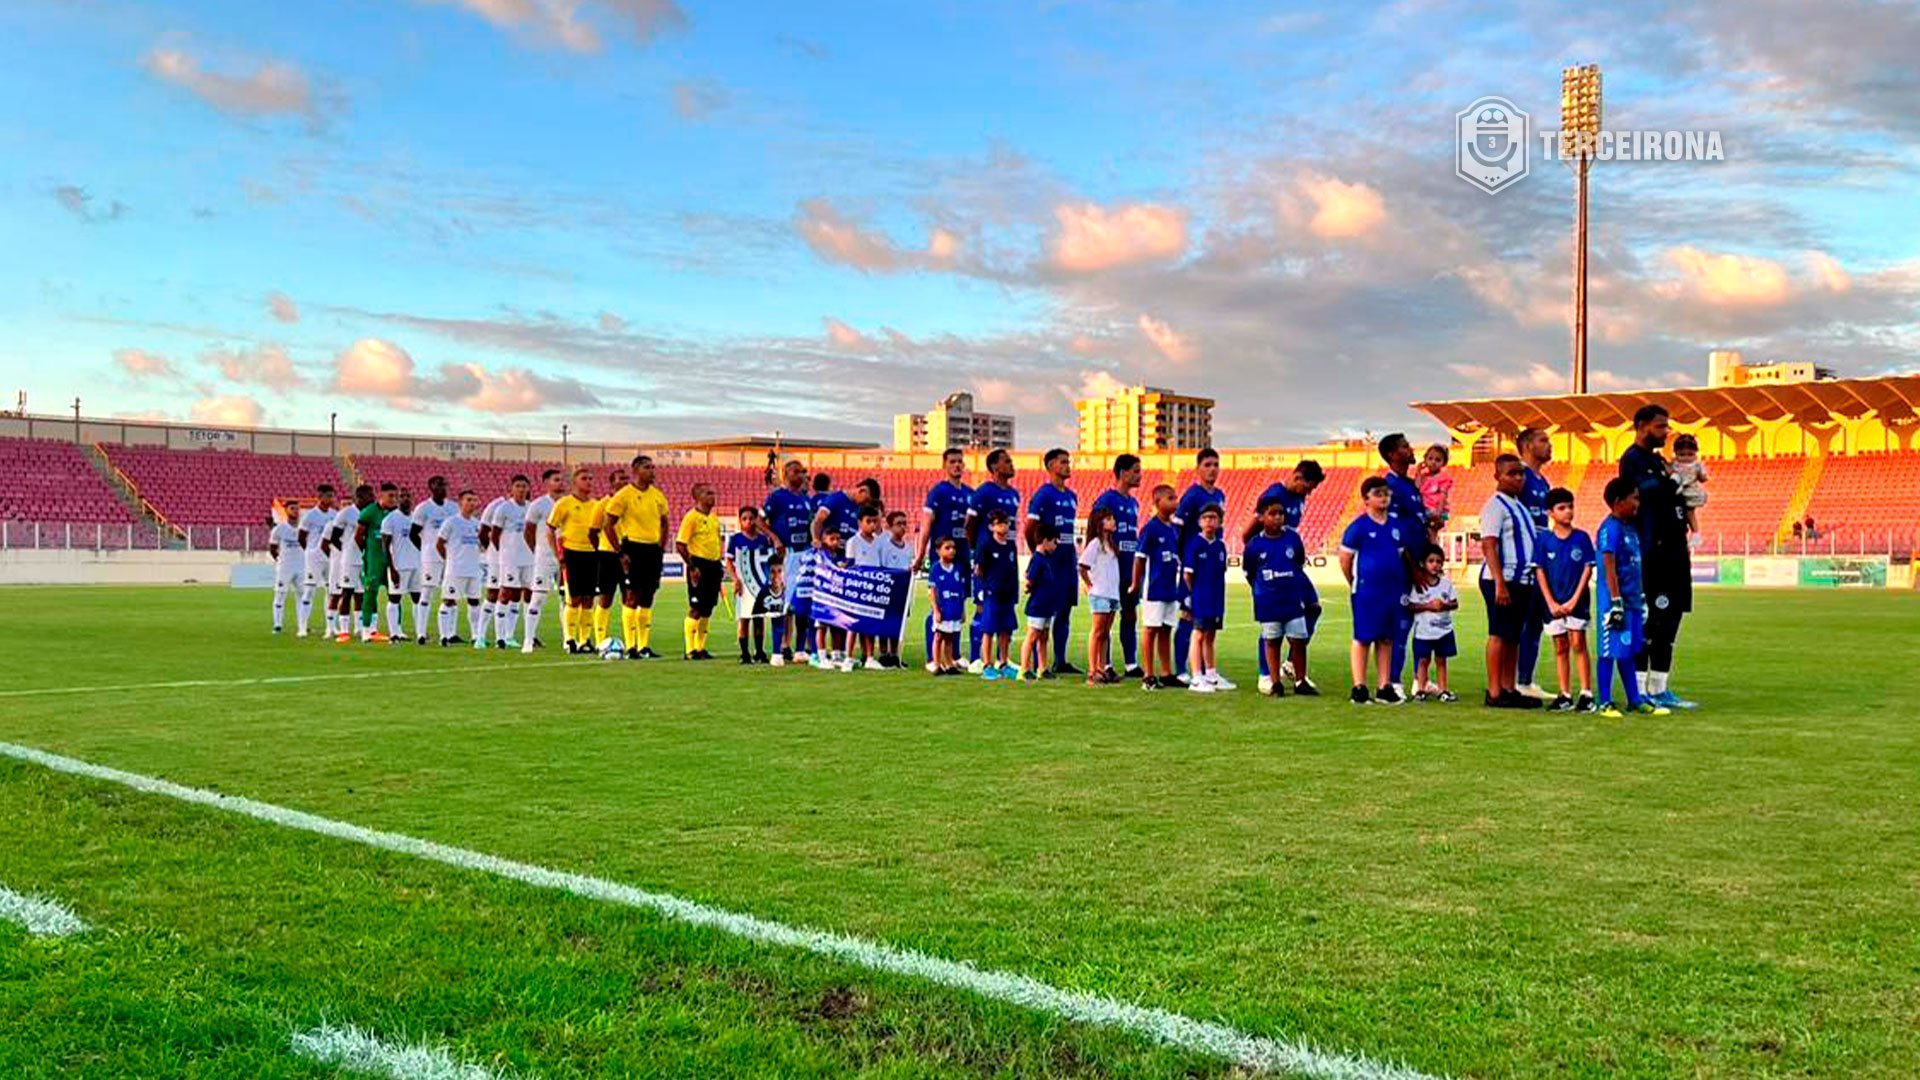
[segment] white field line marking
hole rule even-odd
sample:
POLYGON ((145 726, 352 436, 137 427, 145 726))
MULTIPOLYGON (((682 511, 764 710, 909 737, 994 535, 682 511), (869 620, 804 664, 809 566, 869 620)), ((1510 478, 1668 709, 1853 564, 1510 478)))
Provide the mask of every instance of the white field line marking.
POLYGON ((1321 1050, 1302 1040, 1252 1035, 1229 1026, 1082 991, 1059 988, 1020 974, 985 969, 848 935, 785 924, 599 878, 546 868, 391 832, 379 831, 271 804, 178 784, 2 741, 1 756, 291 828, 613 904, 651 911, 664 918, 737 936, 750 941, 802 950, 876 971, 909 977, 1088 1025, 1120 1030, 1183 1050, 1209 1055, 1255 1069, 1296 1074, 1318 1080, 1436 1080, 1408 1067, 1355 1055, 1321 1050))
POLYGON ((310 1031, 295 1033, 291 1040, 292 1049, 299 1056, 351 1071, 398 1080, 498 1080, 496 1074, 480 1066, 456 1062, 445 1048, 389 1043, 350 1025, 343 1027, 327 1025, 310 1031))
POLYGON ((57 902, 39 897, 21 894, 0 885, 0 920, 22 925, 30 935, 56 937, 73 935, 87 931, 90 927, 69 909, 57 902))
POLYGON ((55 687, 0 690, 0 698, 8 698, 194 688, 230 688, 279 685, 334 680, 356 680, 448 674, 483 674, 497 671, 510 672, 566 666, 584 668, 589 666, 574 660, 514 664, 509 667, 486 667, 474 665, 418 669, 379 669, 368 671, 225 679, 180 680, 137 684, 122 684, 99 686, 55 687))

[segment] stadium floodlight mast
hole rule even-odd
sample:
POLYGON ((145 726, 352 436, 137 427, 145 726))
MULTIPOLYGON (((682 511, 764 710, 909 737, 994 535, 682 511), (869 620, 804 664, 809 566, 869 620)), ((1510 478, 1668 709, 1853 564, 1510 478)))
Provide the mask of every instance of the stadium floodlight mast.
POLYGON ((563 452, 562 457, 563 465, 570 461, 568 447, 569 433, 570 429, 568 424, 563 423, 560 432, 563 452))
POLYGON ((1588 385, 1587 341, 1589 176, 1602 124, 1602 76, 1597 63, 1564 67, 1562 81, 1560 152, 1576 176, 1576 212, 1574 252, 1572 393, 1586 394, 1588 385))

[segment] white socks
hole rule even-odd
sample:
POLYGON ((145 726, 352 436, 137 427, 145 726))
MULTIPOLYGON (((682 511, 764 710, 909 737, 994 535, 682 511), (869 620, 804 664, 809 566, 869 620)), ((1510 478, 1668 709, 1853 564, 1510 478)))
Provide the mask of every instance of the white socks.
POLYGON ((547 591, 533 591, 525 605, 522 634, 529 641, 535 636, 542 616, 544 603, 548 595, 547 591))
POLYGON ((457 628, 458 612, 454 604, 448 603, 440 608, 438 624, 440 637, 443 641, 453 637, 457 628))
POLYGON ((518 601, 495 603, 493 613, 493 623, 496 641, 512 640, 518 613, 518 601))
POLYGON ((282 584, 275 584, 272 608, 273 614, 273 630, 278 631, 283 629, 288 586, 282 584))
POLYGON ((405 636, 403 632, 401 606, 397 600, 390 599, 387 605, 386 614, 389 635, 397 639, 405 636))
POLYGON ((313 591, 312 587, 302 586, 298 594, 297 601, 297 629, 304 634, 308 628, 313 604, 313 591))

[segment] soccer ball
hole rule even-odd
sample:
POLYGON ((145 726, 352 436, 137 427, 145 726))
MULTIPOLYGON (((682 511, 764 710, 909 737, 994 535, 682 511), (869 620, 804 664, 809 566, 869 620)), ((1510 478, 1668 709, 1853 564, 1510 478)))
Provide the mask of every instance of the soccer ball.
POLYGON ((614 637, 609 639, 600 651, 600 659, 609 661, 622 659, 625 651, 623 644, 618 638, 614 637))

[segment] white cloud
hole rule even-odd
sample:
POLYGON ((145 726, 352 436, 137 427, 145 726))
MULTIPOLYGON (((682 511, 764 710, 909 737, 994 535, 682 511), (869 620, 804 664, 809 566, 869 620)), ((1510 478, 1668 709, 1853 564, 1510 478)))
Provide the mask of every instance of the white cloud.
POLYGON ((624 332, 628 324, 624 318, 612 312, 603 310, 597 314, 597 324, 602 332, 612 334, 624 332))
POLYGON ((1469 383, 1468 392, 1475 396, 1509 396, 1566 392, 1570 383, 1570 374, 1538 363, 1531 364, 1519 372, 1501 372, 1486 365, 1470 363, 1449 363, 1446 369, 1469 383))
POLYGON ((1141 332, 1166 359, 1177 364, 1188 362, 1198 356, 1198 349, 1189 339, 1175 331, 1169 323, 1142 312, 1138 317, 1137 324, 1141 332))
POLYGON ((265 418, 262 406, 253 398, 242 395, 202 397, 191 406, 190 418, 193 423, 219 426, 259 427, 265 418))
POLYGON ((1667 298, 1725 307, 1763 307, 1781 304, 1790 298, 1791 288, 1789 274, 1781 263, 1765 257, 1708 252, 1690 244, 1667 249, 1661 259, 1676 276, 1655 285, 1656 293, 1667 298))
POLYGON ((849 351, 864 351, 872 349, 872 342, 864 334, 837 318, 827 317, 823 319, 826 338, 829 344, 836 348, 849 351))
POLYGON ((162 356, 139 348, 128 348, 115 351, 113 357, 117 365, 128 375, 137 379, 158 378, 170 378, 178 374, 172 362, 162 356))
POLYGON ((675 0, 426 0, 437 3, 454 3, 500 29, 510 31, 539 45, 554 46, 577 53, 599 52, 604 46, 601 31, 594 22, 582 18, 583 11, 598 11, 602 17, 625 23, 635 40, 645 43, 666 32, 687 26, 686 14, 675 0))
POLYGON ((145 59, 145 69, 157 79, 186 89, 216 110, 238 116, 301 115, 316 119, 318 114, 309 77, 295 64, 271 60, 256 63, 251 70, 236 75, 204 70, 199 60, 180 47, 163 47, 152 50, 145 59))
POLYGON ((867 273, 890 272, 899 268, 901 263, 899 254, 885 235, 865 228, 841 215, 828 199, 818 198, 801 203, 793 223, 795 229, 812 250, 822 259, 849 266, 867 273))
POLYGON ((1149 262, 1167 261, 1179 257, 1187 248, 1186 215, 1178 209, 1150 204, 1125 204, 1110 210, 1095 203, 1085 202, 1058 205, 1053 209, 1058 229, 1051 246, 1051 260, 1056 269, 1084 273, 1149 262))
POLYGON ((1845 293, 1852 287, 1851 278, 1838 261, 1830 255, 1819 251, 1808 251, 1803 256, 1815 280, 1821 288, 1833 293, 1845 293))
POLYGON ((284 346, 268 343, 249 349, 211 349, 205 356, 226 378, 237 383, 261 385, 282 393, 305 386, 307 381, 295 368, 284 346))
POLYGON ((268 295, 266 302, 270 316, 281 323, 293 324, 300 322, 300 313, 297 304, 285 294, 277 291, 268 295))
POLYGON ((1351 239, 1368 235, 1387 221, 1388 216, 1382 197, 1376 189, 1364 183, 1343 181, 1335 177, 1307 171, 1296 179, 1293 191, 1280 197, 1282 221, 1304 228, 1321 239, 1351 239))
POLYGON ((340 392, 359 395, 396 398, 405 396, 411 391, 414 379, 414 360, 407 351, 394 343, 378 338, 365 338, 356 342, 337 357, 334 388, 340 392))

